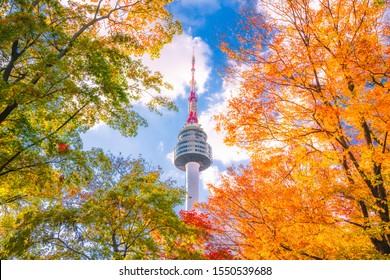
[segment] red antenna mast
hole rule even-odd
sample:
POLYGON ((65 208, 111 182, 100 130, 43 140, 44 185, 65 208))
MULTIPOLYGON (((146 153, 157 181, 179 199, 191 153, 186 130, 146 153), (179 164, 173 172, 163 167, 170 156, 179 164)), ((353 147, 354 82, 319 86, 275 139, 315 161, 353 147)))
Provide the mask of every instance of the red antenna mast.
POLYGON ((195 71, 195 61, 194 50, 193 48, 192 65, 192 70, 191 68, 192 75, 192 79, 190 83, 191 87, 190 98, 189 96, 188 103, 188 111, 189 115, 188 116, 187 123, 198 123, 197 114, 197 100, 195 90, 196 82, 194 77, 195 71))

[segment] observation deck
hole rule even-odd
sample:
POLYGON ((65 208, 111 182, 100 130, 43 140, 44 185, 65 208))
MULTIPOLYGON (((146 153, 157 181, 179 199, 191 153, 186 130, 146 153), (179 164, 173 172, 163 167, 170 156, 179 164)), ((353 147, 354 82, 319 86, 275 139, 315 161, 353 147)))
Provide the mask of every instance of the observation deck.
POLYGON ((177 144, 174 150, 174 163, 177 168, 183 171, 187 171, 185 165, 190 162, 196 162, 200 164, 199 171, 202 171, 206 169, 211 165, 212 159, 212 150, 211 146, 207 142, 207 135, 199 125, 198 123, 187 123, 179 134, 178 137, 179 142, 177 144))

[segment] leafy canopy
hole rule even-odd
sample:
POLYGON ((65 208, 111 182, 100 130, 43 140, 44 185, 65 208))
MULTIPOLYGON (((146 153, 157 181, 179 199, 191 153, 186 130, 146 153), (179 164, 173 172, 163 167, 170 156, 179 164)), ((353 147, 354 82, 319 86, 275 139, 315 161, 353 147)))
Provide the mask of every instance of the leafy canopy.
POLYGON ((225 42, 221 47, 235 63, 227 71, 232 82, 239 82, 240 92, 228 101, 227 112, 217 116, 221 128, 227 131, 226 143, 246 149, 251 156, 250 166, 231 169, 229 176, 224 177, 221 185, 212 187, 214 196, 205 206, 225 230, 223 234, 233 240, 233 248, 244 258, 294 259, 299 258, 329 259, 342 258, 386 258, 390 253, 389 178, 390 170, 389 141, 390 105, 389 100, 390 56, 388 6, 385 1, 355 0, 351 1, 267 0, 259 2, 257 7, 248 6, 243 12, 247 20, 243 26, 243 32, 237 35, 238 46, 225 42))
POLYGON ((161 88, 170 86, 163 82, 161 74, 152 72, 142 64, 140 57, 145 54, 156 58, 163 45, 169 43, 174 35, 180 32, 180 25, 165 8, 171 1, 156 0, 150 1, 121 0, 115 1, 105 1, 11 0, 0 3, 0 176, 0 202, 5 203, 22 197, 27 198, 55 195, 62 190, 52 188, 59 178, 67 180, 78 180, 80 185, 92 171, 90 166, 86 166, 88 153, 83 152, 80 134, 101 121, 105 122, 126 136, 135 136, 139 126, 147 126, 147 121, 134 110, 134 105, 143 103, 151 109, 157 111, 162 108, 175 109, 174 103, 159 95, 161 88))
POLYGON ((96 149, 94 156, 95 160, 99 160, 99 164, 93 161, 89 163, 94 165, 94 173, 91 179, 80 189, 76 187, 71 187, 65 192, 59 193, 54 197, 25 205, 20 212, 10 212, 2 217, 1 224, 3 231, 0 236, 2 242, 0 253, 3 259, 17 258, 26 259, 152 259, 164 258, 167 251, 176 252, 175 244, 177 236, 186 236, 186 228, 173 209, 182 203, 184 193, 182 189, 174 187, 175 182, 169 179, 165 181, 161 180, 162 169, 153 168, 142 159, 133 159, 120 157, 106 156, 96 149))
MULTIPOLYGON (((167 209, 177 203, 179 191, 162 188, 172 184, 159 181, 159 174, 153 172, 141 175, 143 163, 138 163, 140 171, 136 177, 113 181, 119 178, 108 178, 101 191, 91 189, 97 172, 109 172, 110 160, 98 150, 83 151, 80 134, 101 121, 120 131, 125 136, 135 136, 139 127, 148 125, 146 120, 136 112, 135 106, 141 104, 158 113, 163 109, 175 109, 174 103, 160 94, 162 88, 170 88, 160 73, 150 71, 141 61, 142 56, 158 57, 160 49, 171 41, 173 36, 181 31, 179 23, 174 20, 166 7, 172 0, 100 0, 96 1, 24 0, 0 1, 0 208, 2 256, 6 258, 146 258, 140 247, 149 248, 152 257, 159 248, 147 231, 157 227, 157 218, 165 227, 175 216, 167 209), (130 244, 124 231, 130 230, 131 224, 115 234, 119 241, 112 246, 105 244, 96 245, 99 238, 103 241, 115 226, 113 220, 110 229, 108 217, 115 208, 121 210, 122 199, 127 196, 135 198, 142 188, 145 193, 136 204, 140 212, 134 213, 134 230, 144 235, 137 239, 138 248, 130 252, 126 246, 130 244), (106 224, 96 224, 86 206, 92 203, 92 194, 96 196, 96 212, 106 224), (89 230, 94 226, 100 229, 100 236, 90 236, 90 240, 80 232, 89 230), (155 210, 153 224, 149 228, 145 216, 151 213, 155 210), (110 195, 117 198, 109 208, 110 212, 103 213, 110 200, 110 195), (149 183, 144 182, 136 187, 131 184, 143 176, 149 183), (163 201, 157 199, 148 206, 148 200, 158 195, 166 196, 163 201), (77 240, 82 240, 87 247, 82 250, 77 240), (157 215, 160 206, 164 219, 157 215), (96 256, 90 252, 96 246, 96 256)), ((132 205, 126 205, 130 214, 132 205)))

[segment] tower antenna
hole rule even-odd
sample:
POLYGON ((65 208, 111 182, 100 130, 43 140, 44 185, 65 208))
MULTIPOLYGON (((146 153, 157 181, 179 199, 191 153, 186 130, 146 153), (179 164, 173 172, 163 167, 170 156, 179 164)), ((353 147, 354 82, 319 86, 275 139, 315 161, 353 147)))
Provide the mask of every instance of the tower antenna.
POLYGON ((191 71, 192 73, 192 78, 190 82, 191 89, 190 94, 190 96, 188 100, 188 114, 187 123, 198 123, 197 112, 197 99, 195 89, 196 85, 195 76, 195 59, 194 48, 193 46, 192 65, 191 71))

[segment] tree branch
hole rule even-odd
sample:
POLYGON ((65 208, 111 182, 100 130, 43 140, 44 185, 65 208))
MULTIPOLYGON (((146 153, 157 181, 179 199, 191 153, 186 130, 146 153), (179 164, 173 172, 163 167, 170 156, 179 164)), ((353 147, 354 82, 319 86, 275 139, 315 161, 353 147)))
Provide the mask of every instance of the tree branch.
MULTIPOLYGON (((14 154, 13 156, 8 159, 5 163, 0 166, 0 172, 8 165, 13 161, 21 154, 29 149, 34 146, 49 138, 55 134, 59 131, 65 126, 73 119, 77 116, 78 113, 88 105, 88 103, 87 103, 80 108, 72 115, 61 125, 54 131, 47 135, 35 141, 23 149, 14 154)), ((2 175, 5 173, 1 173, 2 175)))

